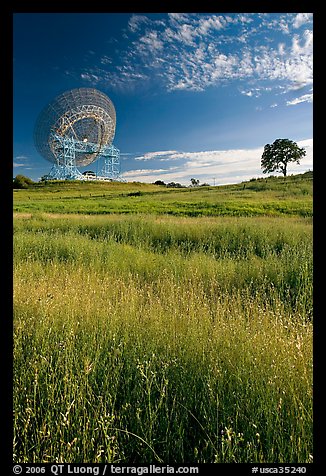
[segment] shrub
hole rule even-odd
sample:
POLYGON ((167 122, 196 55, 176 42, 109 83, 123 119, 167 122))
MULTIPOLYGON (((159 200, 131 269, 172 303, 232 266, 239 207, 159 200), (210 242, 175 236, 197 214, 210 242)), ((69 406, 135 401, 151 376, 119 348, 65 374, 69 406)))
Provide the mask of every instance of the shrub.
POLYGON ((154 185, 166 186, 165 182, 161 180, 158 180, 154 182, 154 185))
POLYGON ((17 189, 26 189, 31 185, 34 183, 30 178, 20 174, 16 176, 13 181, 13 187, 17 189))

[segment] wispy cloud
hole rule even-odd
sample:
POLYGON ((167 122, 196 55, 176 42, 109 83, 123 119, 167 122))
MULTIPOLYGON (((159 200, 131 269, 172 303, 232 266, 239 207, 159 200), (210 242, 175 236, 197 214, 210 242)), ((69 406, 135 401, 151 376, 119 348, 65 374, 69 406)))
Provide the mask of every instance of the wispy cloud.
POLYGON ((312 23, 313 19, 313 14, 311 13, 298 13, 295 17, 293 21, 293 27, 297 29, 298 28, 299 28, 303 25, 308 23, 312 23))
POLYGON ((129 30, 132 32, 136 32, 136 31, 140 30, 142 24, 146 24, 149 20, 146 16, 142 15, 132 15, 128 23, 129 30))
POLYGON ((171 167, 167 169, 139 169, 127 171, 123 173, 123 177, 126 178, 130 178, 144 180, 140 177, 148 176, 154 174, 156 174, 152 176, 162 175, 162 174, 166 175, 170 174, 172 170, 176 170, 176 168, 175 167, 171 167))
POLYGON ((135 157, 135 160, 139 160, 139 161, 143 160, 145 161, 153 159, 159 159, 163 156, 169 156, 169 158, 172 158, 170 157, 178 151, 172 150, 167 150, 165 151, 158 151, 145 153, 144 155, 139 156, 135 157))
POLYGON ((104 65, 111 64, 113 60, 109 56, 105 55, 101 57, 100 62, 100 63, 104 65))
POLYGON ((159 19, 143 15, 133 15, 129 18, 127 35, 129 42, 124 49, 120 50, 118 61, 113 61, 110 55, 101 55, 97 64, 80 72, 80 78, 92 84, 104 83, 110 87, 121 90, 130 88, 150 80, 158 82, 169 92, 180 90, 203 91, 208 87, 217 86, 235 80, 256 82, 257 87, 242 93, 255 97, 266 89, 262 88, 262 82, 268 82, 275 87, 281 83, 288 89, 298 89, 312 84, 312 53, 313 33, 311 28, 313 15, 307 13, 275 15, 267 14, 213 14, 171 13, 159 19), (233 42, 238 48, 229 49, 233 42))
POLYGON ((24 167, 28 168, 29 164, 30 166, 29 162, 30 158, 28 156, 24 155, 18 155, 14 157, 13 166, 14 168, 19 167, 24 167))
POLYGON ((306 102, 312 102, 313 100, 313 94, 311 93, 309 94, 305 94, 292 100, 287 101, 287 105, 295 105, 306 102))

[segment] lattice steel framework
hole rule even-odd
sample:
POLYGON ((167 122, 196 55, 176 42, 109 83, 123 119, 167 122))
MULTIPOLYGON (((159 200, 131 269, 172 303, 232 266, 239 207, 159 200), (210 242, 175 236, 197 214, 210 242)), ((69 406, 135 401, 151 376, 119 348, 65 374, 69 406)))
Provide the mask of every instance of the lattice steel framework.
POLYGON ((64 93, 56 98, 42 111, 37 120, 34 132, 34 140, 36 148, 43 157, 54 164, 47 178, 70 180, 81 180, 85 178, 78 169, 79 166, 87 166, 100 157, 104 158, 104 165, 98 178, 111 179, 118 179, 120 171, 120 154, 118 149, 112 145, 116 124, 116 113, 112 101, 104 94, 96 89, 86 88, 79 88, 64 93))
POLYGON ((101 158, 103 158, 103 165, 99 173, 98 177, 106 179, 118 180, 120 173, 120 151, 115 146, 111 145, 105 148, 101 154, 101 158))

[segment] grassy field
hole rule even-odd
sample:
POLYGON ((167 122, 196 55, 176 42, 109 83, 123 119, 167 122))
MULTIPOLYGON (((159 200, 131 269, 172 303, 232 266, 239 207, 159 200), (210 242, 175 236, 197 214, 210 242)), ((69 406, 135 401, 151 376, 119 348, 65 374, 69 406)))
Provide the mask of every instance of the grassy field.
POLYGON ((272 177, 239 184, 216 187, 202 187, 171 189, 165 187, 142 183, 58 182, 51 182, 45 185, 37 184, 33 187, 26 190, 14 190, 14 210, 18 212, 27 212, 42 211, 52 213, 107 214, 114 213, 132 214, 136 213, 159 214, 168 214, 178 216, 270 216, 289 215, 312 216, 312 176, 309 172, 301 175, 290 176, 285 180, 280 177, 272 177))
POLYGON ((312 181, 301 177, 250 182, 220 189, 170 190, 150 185, 130 184, 86 184, 79 188, 86 201, 83 210, 77 207, 83 200, 76 197, 77 185, 52 185, 15 192, 14 249, 14 462, 106 462, 136 464, 155 462, 174 463, 237 462, 312 462, 312 181), (210 216, 209 210, 218 204, 224 205, 222 216, 210 216), (285 204, 283 212, 275 207, 282 195, 285 204), (90 194, 111 194, 113 198, 89 197, 90 194), (212 205, 199 214, 201 201, 212 205), (266 214, 253 212, 248 216, 248 208, 263 210, 266 214), (69 202, 69 213, 62 205, 69 202), (129 195, 138 191, 144 195, 129 195))

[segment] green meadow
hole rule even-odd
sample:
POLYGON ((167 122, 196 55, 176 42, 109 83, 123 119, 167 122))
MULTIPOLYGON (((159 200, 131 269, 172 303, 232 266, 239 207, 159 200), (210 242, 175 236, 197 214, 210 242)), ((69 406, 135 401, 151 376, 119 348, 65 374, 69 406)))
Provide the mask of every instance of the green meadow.
POLYGON ((57 181, 44 184, 40 183, 26 190, 14 190, 14 210, 18 212, 27 212, 42 211, 50 213, 107 214, 115 213, 132 214, 138 213, 153 214, 165 214, 177 216, 243 216, 288 215, 312 216, 312 176, 310 171, 305 174, 292 176, 286 178, 274 177, 254 180, 239 184, 216 187, 199 187, 174 189, 160 186, 142 183, 73 182, 69 183, 57 181))
POLYGON ((282 178, 274 177, 221 187, 203 187, 174 189, 141 183, 58 183, 38 184, 25 190, 14 190, 14 457, 15 462, 166 464, 227 463, 308 463, 313 461, 312 430, 312 338, 313 334, 312 265, 312 173, 282 178))

